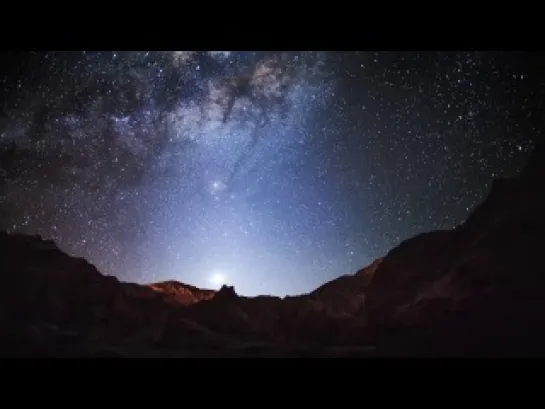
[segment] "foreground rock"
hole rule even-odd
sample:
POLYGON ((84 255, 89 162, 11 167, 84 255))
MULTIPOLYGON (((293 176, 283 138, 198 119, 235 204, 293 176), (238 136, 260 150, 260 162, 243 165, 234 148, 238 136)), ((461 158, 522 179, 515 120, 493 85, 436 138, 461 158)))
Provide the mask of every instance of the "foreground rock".
POLYGON ((545 247, 545 156, 544 145, 539 145, 521 174, 515 178, 495 181, 488 198, 475 209, 467 221, 453 231, 432 232, 412 238, 391 251, 384 259, 367 291, 366 309, 374 327, 375 339, 387 354, 394 353, 466 355, 545 355, 545 270, 542 252, 545 247))
POLYGON ((225 287, 219 291, 205 290, 176 282, 166 282, 144 286, 122 282, 102 275, 85 260, 70 257, 59 250, 54 243, 35 236, 0 234, 0 272, 3 284, 0 290, 0 354, 8 356, 191 356, 224 357, 332 356, 337 357, 390 355, 545 355, 545 273, 540 253, 545 246, 545 152, 540 145, 519 177, 495 182, 488 197, 461 226, 453 230, 426 233, 405 241, 368 267, 352 275, 340 277, 305 295, 282 298, 266 296, 249 298, 238 296, 233 288, 225 287))

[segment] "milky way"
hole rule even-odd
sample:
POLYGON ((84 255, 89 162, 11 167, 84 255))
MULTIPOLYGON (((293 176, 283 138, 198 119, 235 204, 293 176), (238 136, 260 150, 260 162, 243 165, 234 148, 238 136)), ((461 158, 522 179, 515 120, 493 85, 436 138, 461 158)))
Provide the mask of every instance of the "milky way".
POLYGON ((271 293, 283 295, 308 291, 327 280, 359 269, 404 239, 423 231, 451 227, 461 222, 484 195, 494 177, 515 173, 526 159, 534 138, 540 137, 543 117, 541 72, 527 56, 484 53, 267 52, 111 51, 105 52, 30 53, 11 58, 19 64, 3 77, 1 124, 1 229, 37 234, 56 240, 64 251, 87 258, 103 272, 129 281, 146 282, 173 279, 208 288, 220 277, 243 294, 271 293))

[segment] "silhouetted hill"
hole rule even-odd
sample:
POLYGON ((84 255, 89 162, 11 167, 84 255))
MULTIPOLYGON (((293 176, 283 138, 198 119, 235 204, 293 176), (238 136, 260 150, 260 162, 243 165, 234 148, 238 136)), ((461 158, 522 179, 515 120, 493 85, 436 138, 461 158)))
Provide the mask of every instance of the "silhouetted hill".
POLYGON ((486 200, 475 209, 466 222, 454 230, 427 233, 408 240, 387 254, 376 273, 373 282, 367 290, 366 309, 375 328, 375 340, 389 353, 447 354, 452 355, 543 355, 545 351, 545 270, 541 253, 545 245, 545 146, 541 143, 535 149, 527 165, 517 177, 495 181, 486 200))
POLYGON ((475 209, 466 222, 452 230, 425 233, 406 240, 383 257, 355 274, 343 276, 323 285, 311 293, 293 297, 241 297, 229 286, 217 291, 200 289, 173 281, 144 286, 121 282, 113 277, 103 276, 85 260, 71 257, 59 250, 54 243, 35 236, 0 233, 0 271, 2 282, 0 293, 0 354, 7 356, 356 356, 383 355, 545 355, 545 274, 541 252, 545 244, 545 151, 540 144, 519 176, 495 181, 487 198, 475 209))

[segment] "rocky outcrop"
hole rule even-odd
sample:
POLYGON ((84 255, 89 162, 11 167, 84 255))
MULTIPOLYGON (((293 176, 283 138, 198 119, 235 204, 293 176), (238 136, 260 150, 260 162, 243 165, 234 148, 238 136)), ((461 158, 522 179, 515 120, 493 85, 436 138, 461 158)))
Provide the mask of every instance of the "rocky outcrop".
POLYGON ((163 294, 169 302, 186 306, 205 300, 209 300, 216 295, 216 291, 212 290, 202 289, 175 281, 165 281, 167 282, 156 283, 148 285, 148 287, 156 292, 163 294))
POLYGON ((0 353, 16 354, 19 350, 22 355, 73 354, 80 355, 95 354, 112 347, 151 346, 163 342, 169 343, 176 333, 196 333, 195 325, 178 317, 177 311, 193 301, 210 297, 213 292, 195 289, 184 285, 170 285, 163 283, 153 286, 144 286, 120 282, 115 278, 101 275, 93 266, 84 260, 70 257, 51 244, 36 236, 12 235, 1 233, 0 238, 0 270, 2 274, 3 285, 0 289, 0 328, 3 335, 0 353))

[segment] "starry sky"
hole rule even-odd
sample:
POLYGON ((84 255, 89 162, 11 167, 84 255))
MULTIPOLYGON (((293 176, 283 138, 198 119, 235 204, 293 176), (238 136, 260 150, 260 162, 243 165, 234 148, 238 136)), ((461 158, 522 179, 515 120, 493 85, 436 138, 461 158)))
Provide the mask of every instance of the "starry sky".
POLYGON ((225 282, 244 295, 270 294, 283 295, 307 292, 335 277, 357 271, 412 235, 436 229, 450 229, 461 223, 486 194, 494 178, 512 175, 523 166, 536 139, 542 137, 544 119, 545 59, 538 53, 487 51, 429 52, 128 51, 4 52, 0 78, 0 229, 39 235, 56 241, 64 252, 90 260, 102 272, 125 281, 145 283, 172 279, 210 289, 225 282))

